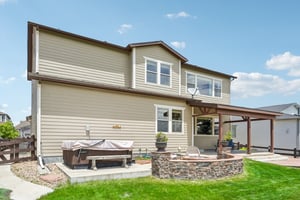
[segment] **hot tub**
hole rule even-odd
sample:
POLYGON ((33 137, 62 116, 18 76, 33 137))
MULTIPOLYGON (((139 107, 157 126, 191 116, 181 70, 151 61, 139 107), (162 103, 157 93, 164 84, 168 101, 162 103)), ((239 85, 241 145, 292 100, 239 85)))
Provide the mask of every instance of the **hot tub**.
MULTIPOLYGON (((73 169, 84 168, 91 168, 91 161, 86 159, 87 156, 114 155, 131 155, 131 158, 127 158, 127 164, 131 165, 132 158, 133 141, 109 140, 66 140, 68 141, 63 141, 62 145, 63 155, 64 164, 73 169)), ((118 165, 122 165, 122 161, 118 160, 104 160, 102 161, 97 161, 96 163, 97 167, 105 167, 118 165)))

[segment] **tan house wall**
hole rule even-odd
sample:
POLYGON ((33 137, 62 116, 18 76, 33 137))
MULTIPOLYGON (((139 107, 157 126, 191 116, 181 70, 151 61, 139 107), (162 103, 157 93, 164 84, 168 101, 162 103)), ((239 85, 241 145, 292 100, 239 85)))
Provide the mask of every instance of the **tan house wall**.
POLYGON ((42 82, 41 107, 41 130, 42 150, 43 156, 61 156, 62 152, 60 147, 63 140, 71 140, 88 139, 85 129, 88 125, 90 129, 90 139, 103 139, 134 140, 134 150, 136 153, 140 147, 144 153, 146 148, 149 152, 155 149, 155 117, 156 113, 155 104, 159 105, 184 107, 184 134, 169 134, 168 150, 173 151, 177 151, 178 146, 185 147, 191 143, 191 108, 184 102, 176 101, 168 99, 123 93, 104 90, 95 90, 82 87, 54 84, 42 82), (116 125, 120 125, 121 128, 112 128, 116 125), (188 140, 188 133, 190 139, 188 140))
POLYGON ((86 42, 70 37, 65 37, 61 35, 50 34, 44 31, 39 31, 39 73, 43 75, 49 75, 62 78, 79 80, 126 87, 130 86, 130 69, 131 67, 129 53, 128 51, 104 47, 86 42))
POLYGON ((174 56, 169 52, 163 48, 159 46, 148 46, 144 47, 138 47, 136 51, 136 88, 150 91, 154 91, 159 93, 166 94, 178 95, 179 93, 179 79, 180 81, 179 72, 179 59, 174 56), (172 64, 171 67, 172 72, 171 77, 171 87, 158 85, 149 83, 146 83, 146 68, 145 61, 146 61, 145 57, 154 59, 172 64))

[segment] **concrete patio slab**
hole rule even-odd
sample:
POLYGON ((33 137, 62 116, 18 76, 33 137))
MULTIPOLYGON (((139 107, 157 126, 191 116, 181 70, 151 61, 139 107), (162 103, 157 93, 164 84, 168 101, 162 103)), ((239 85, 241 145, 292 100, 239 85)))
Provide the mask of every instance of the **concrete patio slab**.
POLYGON ((151 176, 151 164, 142 164, 144 165, 137 164, 133 164, 127 168, 121 167, 113 167, 99 168, 98 170, 84 169, 71 169, 63 164, 64 163, 57 163, 57 165, 68 177, 71 183, 76 183, 89 181, 100 180, 116 179, 131 178, 135 178, 142 177, 151 176))

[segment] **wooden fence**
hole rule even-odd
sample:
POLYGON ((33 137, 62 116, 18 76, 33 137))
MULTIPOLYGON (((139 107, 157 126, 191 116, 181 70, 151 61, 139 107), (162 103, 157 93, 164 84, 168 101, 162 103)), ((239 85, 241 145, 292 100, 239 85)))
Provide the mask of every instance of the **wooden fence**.
MULTIPOLYGON (((298 156, 300 156, 300 150, 298 150, 295 148, 291 149, 283 148, 274 148, 274 153, 276 153, 286 155, 290 155, 294 156, 295 159, 298 156)), ((266 150, 270 151, 270 146, 266 147, 258 146, 250 146, 253 148, 268 149, 266 150)))
POLYGON ((34 136, 33 136, 29 138, 19 138, 8 140, 0 140, 0 164, 16 162, 31 160, 35 160, 36 159, 35 152, 36 149, 35 144, 36 140, 34 136))

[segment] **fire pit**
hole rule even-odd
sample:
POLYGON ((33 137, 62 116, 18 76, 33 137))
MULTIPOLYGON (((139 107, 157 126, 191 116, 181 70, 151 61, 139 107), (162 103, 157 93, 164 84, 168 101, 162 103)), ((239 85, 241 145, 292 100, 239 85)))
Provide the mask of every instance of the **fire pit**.
POLYGON ((203 157, 195 158, 191 157, 191 158, 184 157, 180 158, 172 158, 171 153, 169 152, 152 152, 152 175, 161 178, 184 179, 192 179, 190 180, 199 179, 214 179, 241 174, 243 171, 243 158, 229 154, 225 154, 220 158, 203 157))

